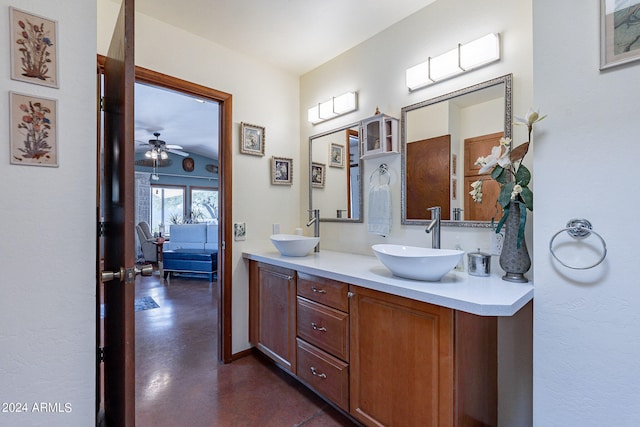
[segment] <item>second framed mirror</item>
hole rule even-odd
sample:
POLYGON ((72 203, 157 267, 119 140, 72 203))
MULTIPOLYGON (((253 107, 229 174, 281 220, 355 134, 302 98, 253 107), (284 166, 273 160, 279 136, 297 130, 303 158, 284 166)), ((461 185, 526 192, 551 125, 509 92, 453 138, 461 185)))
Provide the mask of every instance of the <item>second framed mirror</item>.
POLYGON ((363 222, 362 208, 363 204, 362 197, 361 164, 359 148, 359 131, 360 123, 358 122, 320 134, 314 135, 309 138, 309 209, 320 209, 320 221, 363 222))

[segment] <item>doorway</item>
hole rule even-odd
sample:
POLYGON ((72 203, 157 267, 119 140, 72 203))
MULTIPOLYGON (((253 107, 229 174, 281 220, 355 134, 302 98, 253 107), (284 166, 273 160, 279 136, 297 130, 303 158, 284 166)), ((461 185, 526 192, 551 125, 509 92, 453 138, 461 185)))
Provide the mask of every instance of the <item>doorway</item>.
POLYGON ((218 276, 219 326, 219 353, 218 357, 221 362, 228 363, 232 361, 231 344, 231 252, 232 232, 231 215, 232 197, 231 176, 232 154, 232 123, 231 118, 232 96, 229 94, 136 66, 135 71, 136 81, 206 99, 219 103, 220 121, 218 140, 219 140, 219 195, 220 205, 219 209, 218 276))

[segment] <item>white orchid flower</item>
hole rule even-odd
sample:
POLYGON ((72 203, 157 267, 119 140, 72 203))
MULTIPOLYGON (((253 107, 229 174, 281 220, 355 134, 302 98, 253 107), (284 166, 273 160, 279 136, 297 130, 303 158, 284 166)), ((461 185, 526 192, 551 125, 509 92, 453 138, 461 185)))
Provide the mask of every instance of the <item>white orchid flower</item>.
POLYGON ((499 143, 500 141, 500 145, 504 147, 508 150, 509 149, 511 145, 510 145, 512 141, 511 138, 506 137, 508 138, 501 137, 499 143))
POLYGON ((530 108, 528 112, 525 117, 514 116, 515 119, 514 124, 519 125, 526 125, 529 129, 531 131, 533 124, 546 118, 546 115, 540 115, 539 111, 536 111, 530 108))
POLYGON ((513 187, 511 195, 511 200, 515 200, 517 196, 521 193, 522 193, 523 189, 521 185, 517 184, 513 187))
POLYGON ((482 202, 482 195, 483 197, 482 188, 483 182, 481 179, 471 183, 472 191, 469 192, 469 193, 474 201, 479 203, 482 202))
POLYGON ((483 174, 487 172, 493 168, 497 164, 504 168, 511 164, 509 156, 509 151, 505 150, 503 153, 502 146, 503 145, 492 147, 491 154, 483 158, 479 158, 476 162, 477 165, 482 166, 478 173, 479 174, 483 174))

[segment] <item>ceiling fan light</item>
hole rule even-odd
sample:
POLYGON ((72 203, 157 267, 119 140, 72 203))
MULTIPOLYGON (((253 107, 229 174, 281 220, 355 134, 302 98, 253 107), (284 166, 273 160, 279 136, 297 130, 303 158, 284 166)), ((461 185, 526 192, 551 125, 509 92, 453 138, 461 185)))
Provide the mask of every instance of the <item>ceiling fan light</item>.
POLYGON ((147 158, 151 158, 152 156, 152 155, 151 151, 146 151, 145 153, 145 157, 147 158))
POLYGON ((161 159, 164 160, 168 159, 169 156, 168 155, 166 151, 161 151, 160 156, 161 159))
POLYGON ((155 160, 158 159, 158 154, 156 150, 153 150, 151 153, 151 158, 155 160))

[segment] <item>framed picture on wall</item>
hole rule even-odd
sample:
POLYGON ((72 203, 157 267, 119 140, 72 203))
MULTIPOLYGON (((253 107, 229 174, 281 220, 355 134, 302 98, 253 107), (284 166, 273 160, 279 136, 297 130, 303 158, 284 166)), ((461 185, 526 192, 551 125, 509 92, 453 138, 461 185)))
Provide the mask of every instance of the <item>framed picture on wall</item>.
POLYGON ((331 143, 329 147, 330 152, 329 153, 330 163, 328 164, 332 167, 336 167, 343 168, 345 165, 345 150, 344 146, 336 143, 331 143))
POLYGON ((271 166, 271 172, 272 184, 287 185, 291 185, 293 176, 293 160, 289 158, 277 157, 272 157, 271 166))
POLYGON ((28 165, 58 167, 57 115, 57 100, 39 97, 14 92, 10 92, 10 163, 18 165, 28 165))
POLYGON ((265 127, 254 125, 242 122, 241 125, 240 148, 241 153, 260 156, 264 156, 265 152, 265 127))
POLYGON ((11 42, 10 47, 11 79, 58 88, 58 56, 57 47, 58 43, 57 32, 57 22, 52 20, 10 7, 10 20, 11 42))
POLYGON ((640 2, 628 2, 616 0, 600 0, 601 52, 600 70, 635 61, 640 59, 640 2))
POLYGON ((311 179, 312 187, 321 188, 325 186, 325 164, 314 162, 312 162, 311 169, 311 179))

